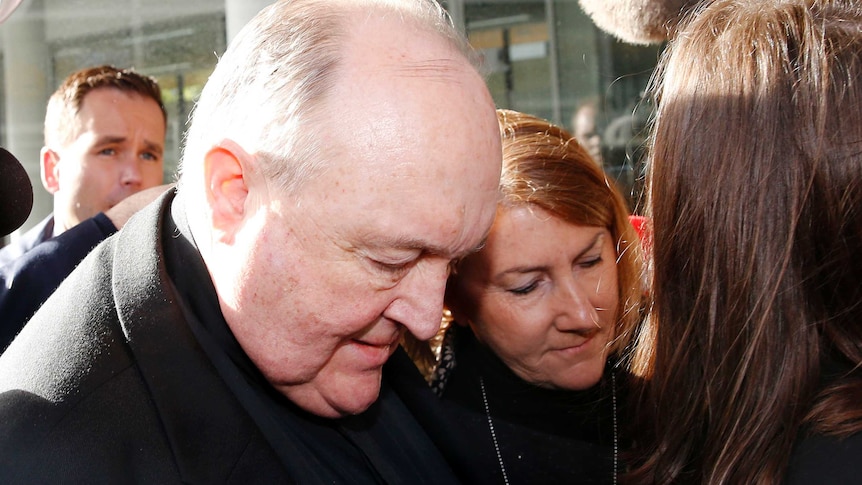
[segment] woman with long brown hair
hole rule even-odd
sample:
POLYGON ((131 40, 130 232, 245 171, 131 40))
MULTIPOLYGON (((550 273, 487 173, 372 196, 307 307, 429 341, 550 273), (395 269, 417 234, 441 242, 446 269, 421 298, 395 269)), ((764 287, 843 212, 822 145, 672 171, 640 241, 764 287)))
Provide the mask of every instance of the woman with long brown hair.
POLYGON ((643 294, 640 246, 623 198, 598 165, 568 132, 548 121, 516 111, 498 110, 503 150, 503 167, 496 218, 483 248, 456 264, 447 286, 445 303, 455 319, 448 329, 433 384, 441 399, 434 399, 427 387, 405 399, 464 483, 613 483, 625 469, 621 459, 628 443, 626 406, 628 375, 623 360, 639 326, 643 294))
POLYGON ((635 483, 858 483, 862 474, 862 220, 862 6, 853 0, 720 0, 705 3, 672 39, 661 62, 648 175, 650 213, 653 224, 653 334, 642 335, 654 354, 640 363, 651 377, 638 410, 642 412, 641 459, 631 476, 635 483))

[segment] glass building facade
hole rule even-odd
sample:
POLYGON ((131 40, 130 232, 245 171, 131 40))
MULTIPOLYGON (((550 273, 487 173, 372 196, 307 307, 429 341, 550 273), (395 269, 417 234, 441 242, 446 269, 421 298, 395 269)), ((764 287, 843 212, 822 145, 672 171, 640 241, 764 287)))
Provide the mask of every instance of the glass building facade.
MULTIPOLYGON (((42 127, 47 98, 66 75, 83 67, 100 64, 130 67, 157 78, 162 87, 169 118, 165 154, 165 181, 174 181, 185 125, 196 98, 232 35, 259 9, 271 2, 263 0, 26 0, 0 28, 0 143, 18 157, 30 174, 35 194, 34 210, 22 231, 36 223, 51 211, 51 197, 41 186, 39 174, 39 151, 42 145, 42 127)), ((597 29, 575 0, 450 0, 443 2, 457 24, 467 32, 471 43, 485 59, 488 85, 498 107, 515 109, 547 118, 573 131, 576 112, 589 119, 601 141, 602 165, 635 204, 639 195, 643 130, 651 108, 643 95, 659 54, 660 46, 634 46, 622 43, 597 29)))

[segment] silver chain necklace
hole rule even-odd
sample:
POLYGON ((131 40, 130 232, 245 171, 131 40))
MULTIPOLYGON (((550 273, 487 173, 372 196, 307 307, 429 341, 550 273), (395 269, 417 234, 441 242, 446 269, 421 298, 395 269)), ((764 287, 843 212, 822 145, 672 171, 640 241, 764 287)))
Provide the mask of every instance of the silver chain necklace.
MULTIPOLYGON (((483 377, 480 375, 480 385, 484 407, 496 455, 499 463, 505 485, 509 485, 509 481, 504 462, 497 438, 489 406, 483 377)), ((617 411, 617 402, 615 373, 611 372, 612 390, 612 413, 613 433, 613 460, 612 483, 617 485, 618 449, 618 434, 617 411)))

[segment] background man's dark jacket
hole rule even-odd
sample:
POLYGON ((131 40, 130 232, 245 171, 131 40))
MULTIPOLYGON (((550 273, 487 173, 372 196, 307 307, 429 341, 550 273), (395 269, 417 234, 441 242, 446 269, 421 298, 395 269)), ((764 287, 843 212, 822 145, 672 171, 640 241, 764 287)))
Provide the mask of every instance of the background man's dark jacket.
POLYGON ((19 258, 38 245, 52 238, 53 234, 54 224, 53 214, 52 213, 32 228, 23 234, 16 240, 1 248, 0 249, 0 266, 4 266, 19 258))
POLYGON ((102 212, 57 236, 40 242, 12 261, 0 266, 0 352, 5 349, 32 316, 90 251, 102 241, 116 232, 116 228, 108 217, 102 212))

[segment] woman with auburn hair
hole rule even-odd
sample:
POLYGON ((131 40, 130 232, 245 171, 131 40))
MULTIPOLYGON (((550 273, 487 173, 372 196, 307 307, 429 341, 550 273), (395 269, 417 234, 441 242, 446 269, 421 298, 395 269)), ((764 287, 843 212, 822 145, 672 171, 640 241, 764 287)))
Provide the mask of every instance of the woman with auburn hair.
POLYGON ((446 288, 446 304, 454 319, 444 338, 441 363, 431 381, 441 400, 419 398, 405 399, 465 483, 614 483, 623 469, 619 453, 627 447, 622 425, 629 378, 623 356, 639 327, 643 291, 639 243, 622 196, 577 141, 565 130, 539 118, 514 111, 498 110, 503 146, 503 166, 497 215, 484 248, 458 262, 446 288))
POLYGON ((862 278, 862 52, 862 7, 856 0, 719 0, 706 3, 671 41, 661 62, 648 175, 649 214, 653 224, 653 288, 654 353, 641 363, 649 379, 637 408, 643 428, 636 440, 642 453, 631 476, 633 483, 858 483, 862 474, 862 278))

